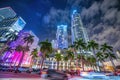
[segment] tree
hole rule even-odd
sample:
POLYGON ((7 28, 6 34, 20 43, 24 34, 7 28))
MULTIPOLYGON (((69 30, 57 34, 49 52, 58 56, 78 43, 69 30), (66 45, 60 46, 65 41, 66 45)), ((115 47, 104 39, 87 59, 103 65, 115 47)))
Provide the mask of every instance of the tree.
POLYGON ((34 36, 33 36, 29 34, 29 36, 25 37, 24 38, 24 42, 27 43, 27 47, 30 42, 32 44, 34 41, 34 36))
POLYGON ((30 66, 31 68, 33 64, 35 59, 38 57, 38 52, 37 47, 35 50, 34 48, 30 55, 32 56, 31 64, 30 66))
POLYGON ((87 47, 90 51, 92 49, 94 55, 95 57, 96 52, 94 51, 99 49, 99 47, 98 43, 97 43, 93 40, 92 40, 88 42, 88 46, 87 47))
POLYGON ((18 52, 21 52, 22 50, 22 55, 18 64, 17 67, 16 71, 18 71, 18 69, 20 66, 22 64, 25 53, 25 52, 29 51, 29 46, 24 46, 18 45, 15 50, 18 52))
MULTIPOLYGON (((81 55, 81 61, 83 70, 84 72, 84 70, 83 57, 82 59, 83 55, 83 51, 86 50, 86 44, 83 40, 82 38, 79 39, 74 42, 74 43, 76 50, 79 50, 81 55)), ((78 68, 78 63, 76 63, 77 65, 78 68)), ((76 55, 77 57, 77 52, 76 55)), ((77 60, 76 62, 78 62, 77 60)))
POLYGON ((5 50, 9 44, 11 42, 17 39, 19 37, 15 34, 17 34, 17 31, 13 31, 15 32, 10 32, 4 36, 6 37, 4 38, 7 38, 7 41, 0 52, 1 55, 5 50))
POLYGON ((57 70, 59 70, 59 63, 62 59, 62 57, 61 53, 56 53, 55 56, 55 58, 57 62, 57 70))
POLYGON ((102 51, 101 53, 100 51, 96 53, 97 60, 101 62, 104 70, 105 71, 104 65, 103 62, 105 61, 105 57, 102 53, 102 51))
POLYGON ((115 54, 113 54, 113 47, 108 45, 109 44, 106 43, 102 44, 100 49, 105 56, 105 58, 109 58, 109 59, 111 62, 115 71, 116 71, 114 61, 113 63, 113 59, 117 59, 116 58, 115 54))
POLYGON ((69 51, 66 51, 68 57, 70 61, 70 66, 71 68, 71 63, 74 58, 74 53, 72 51, 68 50, 69 51))
MULTIPOLYGON (((96 50, 100 49, 99 48, 99 44, 93 40, 92 40, 88 42, 87 49, 90 50, 92 49, 92 51, 94 55, 93 55, 96 59, 98 63, 99 61, 97 59, 96 54, 96 50)), ((99 65, 98 66, 99 68, 99 65)))
POLYGON ((82 54, 79 54, 77 55, 77 58, 79 61, 78 62, 81 61, 81 64, 84 72, 84 64, 86 63, 86 60, 85 60, 85 55, 82 54), (81 60, 82 60, 82 61, 81 60))
POLYGON ((89 56, 86 57, 88 58, 86 58, 88 63, 92 68, 93 66, 93 70, 95 65, 96 67, 96 58, 92 55, 89 56))
POLYGON ((42 53, 42 57, 41 70, 44 62, 45 56, 47 53, 52 53, 53 49, 52 51, 52 44, 47 40, 45 41, 43 41, 39 43, 40 47, 41 47, 40 50, 42 53))
POLYGON ((65 69, 67 69, 67 64, 68 60, 69 60, 67 55, 66 55, 62 57, 64 58, 63 59, 65 62, 65 69))

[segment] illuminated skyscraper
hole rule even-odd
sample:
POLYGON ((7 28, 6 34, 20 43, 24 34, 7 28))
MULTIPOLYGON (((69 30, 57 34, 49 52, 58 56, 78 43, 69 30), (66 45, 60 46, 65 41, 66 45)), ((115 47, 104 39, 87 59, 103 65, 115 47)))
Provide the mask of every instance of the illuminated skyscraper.
POLYGON ((17 16, 15 12, 9 7, 5 7, 7 8, 1 8, 0 11, 0 32, 1 36, 0 37, 0 41, 5 41, 9 38, 5 37, 8 33, 16 31, 16 33, 17 33, 24 28, 24 27, 26 23, 21 17, 17 16))
POLYGON ((56 36, 58 45, 58 48, 61 49, 68 48, 68 41, 67 37, 68 39, 67 29, 67 25, 58 25, 57 28, 57 32, 56 36))
POLYGON ((16 16, 16 14, 12 8, 10 7, 6 7, 4 8, 0 8, 0 21, 2 21, 4 19, 8 18, 12 18, 16 16))
POLYGON ((71 17, 71 26, 72 40, 72 45, 74 41, 75 42, 76 39, 78 39, 82 38, 84 41, 85 42, 87 43, 89 41, 88 36, 86 30, 83 26, 83 23, 82 23, 80 15, 77 11, 78 10, 73 10, 71 17))
POLYGON ((58 45, 57 40, 52 40, 51 42, 53 50, 54 49, 58 49, 58 45))

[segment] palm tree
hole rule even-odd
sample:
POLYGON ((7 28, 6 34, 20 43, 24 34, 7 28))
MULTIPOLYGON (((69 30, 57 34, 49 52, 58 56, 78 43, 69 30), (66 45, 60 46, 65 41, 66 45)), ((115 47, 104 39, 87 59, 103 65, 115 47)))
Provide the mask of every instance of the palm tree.
MULTIPOLYGON (((83 58, 82 54, 83 56, 83 52, 86 48, 86 44, 83 40, 82 38, 79 39, 74 42, 74 43, 76 50, 79 50, 81 55, 81 59, 83 71, 84 71, 84 68, 83 60, 82 56, 83 58)), ((77 63, 77 67, 78 67, 78 63, 77 63)), ((77 52, 76 55, 77 57, 77 52)), ((77 62, 78 62, 79 61, 75 61, 77 62)))
POLYGON ((29 36, 25 37, 24 38, 24 42, 27 43, 27 47, 30 42, 32 44, 34 41, 34 36, 33 36, 29 34, 29 36))
POLYGON ((65 61, 65 71, 67 68, 68 56, 66 55, 67 56, 63 56, 63 60, 65 61))
MULTIPOLYGON (((96 58, 92 55, 88 56, 86 58, 88 65, 89 65, 94 68, 94 66, 96 66, 96 58)), ((97 68, 98 67, 96 67, 96 68, 97 68)))
POLYGON ((9 44, 11 42, 14 40, 15 40, 19 37, 15 34, 17 34, 17 31, 13 31, 15 32, 10 32, 5 36, 7 39, 7 40, 6 44, 5 44, 0 52, 0 54, 2 54, 9 44))
POLYGON ((113 59, 117 59, 116 58, 115 54, 113 54, 113 47, 108 45, 106 44, 108 43, 104 43, 103 46, 102 44, 100 50, 102 50, 102 52, 105 56, 105 58, 109 58, 109 60, 110 60, 115 71, 116 71, 114 61, 113 63, 113 59))
POLYGON ((92 49, 94 55, 96 58, 95 54, 96 54, 95 50, 98 50, 99 44, 98 46, 98 42, 97 44, 94 40, 92 40, 88 42, 88 46, 87 47, 90 51, 92 49))
POLYGON ((85 55, 82 54, 79 54, 77 55, 77 58, 79 60, 78 62, 80 62, 81 61, 81 64, 84 72, 84 64, 86 63, 86 60, 85 60, 85 55), (82 60, 82 61, 81 60, 82 60))
POLYGON ((74 58, 74 53, 73 52, 68 50, 69 51, 66 51, 68 57, 70 61, 70 66, 69 66, 71 69, 71 63, 74 58))
MULTIPOLYGON (((79 53, 77 56, 78 62, 81 60, 81 55, 79 53)), ((79 65, 79 67, 80 67, 80 66, 79 65)))
POLYGON ((59 63, 62 59, 62 55, 60 53, 56 53, 55 56, 56 62, 57 60, 57 70, 59 70, 59 63))
POLYGON ((30 55, 32 56, 31 64, 30 66, 31 68, 33 64, 35 59, 38 57, 38 52, 37 47, 35 50, 34 48, 30 55))
MULTIPOLYGON (((99 44, 93 40, 92 40, 88 42, 87 49, 90 50, 92 49, 92 51, 94 55, 93 55, 96 59, 98 63, 99 61, 97 59, 96 54, 96 50, 100 49, 99 48, 99 44)), ((98 66, 100 69, 99 65, 98 66)))
POLYGON ((18 45, 15 50, 18 52, 21 52, 22 50, 22 55, 18 64, 17 67, 16 71, 17 71, 21 64, 22 64, 25 53, 25 52, 29 51, 29 46, 24 46, 18 45))
POLYGON ((101 62, 99 63, 102 63, 102 65, 105 72, 105 70, 103 62, 105 61, 105 57, 102 53, 102 51, 101 53, 100 51, 96 53, 97 60, 101 62))
POLYGON ((41 46, 40 50, 42 53, 42 57, 41 70, 44 62, 45 56, 47 53, 52 53, 52 45, 49 41, 48 43, 48 40, 44 41, 43 41, 38 44, 41 46))

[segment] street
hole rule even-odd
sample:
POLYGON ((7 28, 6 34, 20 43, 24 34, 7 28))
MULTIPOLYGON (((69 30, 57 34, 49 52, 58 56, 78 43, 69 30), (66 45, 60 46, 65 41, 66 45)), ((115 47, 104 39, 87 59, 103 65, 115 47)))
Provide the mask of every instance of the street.
MULTIPOLYGON (((47 79, 41 78, 40 75, 27 73, 21 73, 7 72, 1 72, 0 70, 0 80, 59 80, 57 79, 50 79, 52 78, 47 79)), ((79 76, 73 76, 68 80, 106 80, 104 79, 93 79, 83 78, 79 76)), ((109 80, 120 80, 120 76, 108 76, 110 77, 109 80)))
POLYGON ((0 72, 0 80, 48 80, 46 79, 40 78, 40 75, 27 73, 21 73, 7 72, 0 72))

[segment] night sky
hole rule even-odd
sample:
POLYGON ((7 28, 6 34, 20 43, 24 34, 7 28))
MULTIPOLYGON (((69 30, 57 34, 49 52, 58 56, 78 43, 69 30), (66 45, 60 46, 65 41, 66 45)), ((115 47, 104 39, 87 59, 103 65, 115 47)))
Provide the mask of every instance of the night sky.
POLYGON ((27 24, 26 25, 24 29, 25 30, 31 30, 39 37, 40 41, 44 40, 48 38, 50 40, 55 39, 56 35, 57 24, 61 23, 59 22, 64 22, 68 24, 68 30, 69 36, 68 36, 70 39, 70 12, 73 7, 77 7, 79 11, 85 28, 87 29, 89 38, 92 40, 93 39, 97 41, 97 42, 101 44, 105 42, 106 42, 111 45, 116 49, 120 49, 120 0, 0 0, 0 8, 9 6, 20 16, 25 20, 27 24))

